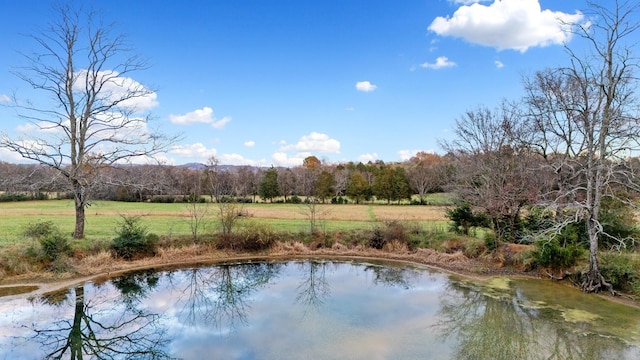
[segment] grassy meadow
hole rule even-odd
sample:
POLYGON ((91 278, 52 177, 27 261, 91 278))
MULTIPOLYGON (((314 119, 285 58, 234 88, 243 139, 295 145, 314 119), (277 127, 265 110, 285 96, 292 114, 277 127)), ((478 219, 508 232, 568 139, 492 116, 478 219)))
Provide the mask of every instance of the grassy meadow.
MULTIPOLYGON (((123 216, 139 216, 143 225, 151 232, 163 237, 191 235, 190 224, 192 205, 181 203, 136 203, 101 201, 94 201, 86 210, 85 241, 109 241, 116 235, 114 231, 123 216)), ((363 229, 370 229, 379 222, 394 220, 416 223, 425 228, 439 227, 446 228, 447 220, 444 215, 446 207, 442 205, 420 206, 369 204, 357 205, 353 204, 317 204, 317 227, 325 231, 363 229)), ((52 221, 64 231, 72 233, 75 220, 73 200, 49 200, 0 203, 0 246, 20 243, 24 240, 23 231, 30 224, 46 221, 52 221)), ((309 229, 307 217, 309 210, 305 204, 286 204, 255 203, 239 205, 247 216, 242 220, 268 223, 275 231, 303 232, 309 229)), ((203 234, 216 232, 218 208, 216 204, 197 204, 199 211, 206 211, 206 225, 198 233, 203 234)), ((435 193, 428 201, 434 204, 446 204, 447 198, 435 193)))

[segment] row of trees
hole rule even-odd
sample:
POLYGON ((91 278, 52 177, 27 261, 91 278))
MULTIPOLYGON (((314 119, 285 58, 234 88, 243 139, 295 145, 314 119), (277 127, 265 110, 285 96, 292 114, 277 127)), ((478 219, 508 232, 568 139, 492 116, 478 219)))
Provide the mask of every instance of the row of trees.
MULTIPOLYGON (((266 201, 296 201, 302 197, 314 197, 323 203, 343 197, 349 198, 352 202, 359 203, 377 198, 389 202, 410 199, 413 194, 419 194, 422 204, 427 193, 441 190, 448 181, 447 177, 452 171, 442 156, 420 152, 410 160, 400 163, 386 164, 381 161, 370 163, 323 164, 314 156, 307 157, 303 165, 289 168, 259 168, 247 166, 219 166, 215 158, 211 158, 206 165, 178 166, 148 165, 134 165, 110 167, 102 170, 100 179, 85 188, 86 195, 92 199, 131 201, 149 201, 155 199, 171 201, 178 199, 197 200, 203 196, 210 197, 211 201, 222 202, 231 199, 256 202, 257 196, 266 201)), ((0 190, 6 194, 19 193, 35 198, 44 193, 72 194, 73 190, 58 171, 48 166, 0 163, 0 190)))

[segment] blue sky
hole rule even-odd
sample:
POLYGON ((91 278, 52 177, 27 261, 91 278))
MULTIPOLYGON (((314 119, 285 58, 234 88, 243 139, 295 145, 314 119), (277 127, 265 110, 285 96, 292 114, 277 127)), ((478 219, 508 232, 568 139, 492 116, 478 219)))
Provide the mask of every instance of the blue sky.
MULTIPOLYGON (((125 34, 137 53, 149 59, 150 69, 132 75, 133 79, 156 90, 150 105, 154 124, 167 133, 182 133, 182 140, 161 158, 169 164, 204 162, 214 154, 222 164, 296 166, 309 154, 329 162, 382 160, 388 162, 404 160, 419 151, 441 152, 437 140, 449 138, 452 125, 466 110, 482 105, 493 107, 503 98, 515 99, 522 94, 521 77, 544 68, 567 63, 563 42, 576 43, 562 28, 558 19, 573 22, 585 22, 583 0, 510 0, 494 1, 414 0, 391 1, 387 0, 239 0, 157 1, 111 0, 93 2, 95 8, 103 10, 105 18, 116 23, 116 29, 125 34)), ((45 0, 3 1, 0 13, 0 102, 7 106, 11 94, 28 92, 27 85, 10 72, 22 63, 18 52, 29 52, 37 47, 21 34, 29 34, 53 19, 45 0)), ((26 127, 11 108, 0 108, 1 130, 15 137, 26 127)), ((16 156, 0 148, 0 161, 21 162, 16 156)))

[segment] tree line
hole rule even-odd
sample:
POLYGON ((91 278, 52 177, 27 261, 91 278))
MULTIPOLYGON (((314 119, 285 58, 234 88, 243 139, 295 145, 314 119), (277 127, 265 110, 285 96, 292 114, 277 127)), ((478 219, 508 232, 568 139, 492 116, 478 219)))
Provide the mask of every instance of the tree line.
MULTIPOLYGON (((87 197, 94 200, 173 202, 177 201, 246 202, 262 201, 296 203, 312 198, 322 203, 363 203, 378 199, 388 203, 410 201, 415 193, 419 200, 413 200, 413 204, 426 204, 425 196, 429 193, 443 191, 449 181, 448 176, 453 173, 444 156, 421 152, 407 161, 392 163, 380 161, 364 163, 351 162, 336 164, 323 163, 316 156, 308 156, 301 166, 261 168, 250 166, 221 166, 213 156, 206 164, 192 164, 188 166, 148 165, 132 165, 114 166, 101 170, 100 181, 95 181, 85 188, 87 197)), ((0 199, 10 200, 19 199, 73 198, 73 189, 60 173, 50 167, 37 164, 15 164, 0 162, 0 189, 3 193, 0 199)))

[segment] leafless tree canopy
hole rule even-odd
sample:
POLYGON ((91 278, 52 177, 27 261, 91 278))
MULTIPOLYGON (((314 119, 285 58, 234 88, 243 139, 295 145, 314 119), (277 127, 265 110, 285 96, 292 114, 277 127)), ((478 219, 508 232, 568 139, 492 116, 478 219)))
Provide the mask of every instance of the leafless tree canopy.
POLYGON ((102 182, 101 169, 139 157, 150 157, 166 149, 175 139, 149 129, 149 110, 155 103, 155 92, 129 77, 134 73, 146 69, 147 65, 140 56, 130 55, 131 51, 123 36, 114 34, 112 25, 104 24, 98 13, 74 8, 69 4, 54 8, 57 19, 41 32, 28 36, 38 47, 34 52, 24 54, 26 64, 14 73, 43 98, 25 101, 15 97, 14 104, 21 118, 29 122, 29 130, 16 138, 3 133, 0 138, 0 146, 13 150, 23 157, 56 169, 67 179, 73 189, 76 202, 76 222, 75 237, 82 237, 84 233, 84 209, 95 185, 102 182))

